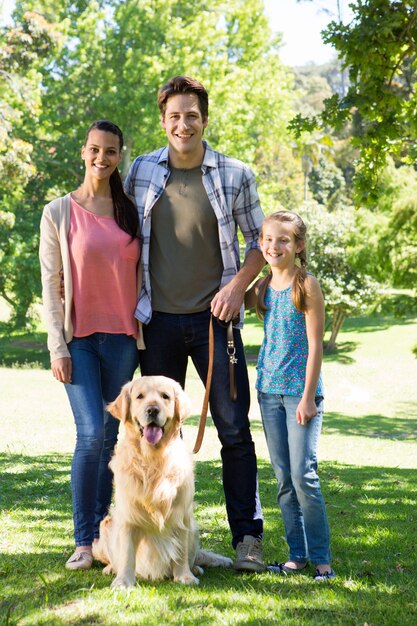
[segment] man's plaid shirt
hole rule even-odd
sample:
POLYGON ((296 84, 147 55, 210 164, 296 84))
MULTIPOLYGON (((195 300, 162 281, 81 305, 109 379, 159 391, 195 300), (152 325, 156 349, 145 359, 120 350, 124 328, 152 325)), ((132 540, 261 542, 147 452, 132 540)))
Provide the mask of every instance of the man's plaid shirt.
MULTIPOLYGON (((203 174, 202 179, 205 189, 218 221, 220 246, 223 263, 223 271, 220 288, 229 282, 240 268, 240 259, 237 231, 238 225, 246 242, 245 256, 250 249, 258 248, 258 236, 264 217, 261 208, 254 175, 250 168, 240 161, 226 156, 213 150, 205 143, 205 156, 201 167, 203 174)), ((125 183, 126 192, 135 198, 142 232, 142 250, 143 282, 138 304, 135 313, 136 318, 146 324, 151 320, 152 308, 149 266, 149 253, 151 233, 151 217, 152 209, 162 194, 170 175, 168 160, 168 146, 154 152, 137 157, 132 164, 125 183)))

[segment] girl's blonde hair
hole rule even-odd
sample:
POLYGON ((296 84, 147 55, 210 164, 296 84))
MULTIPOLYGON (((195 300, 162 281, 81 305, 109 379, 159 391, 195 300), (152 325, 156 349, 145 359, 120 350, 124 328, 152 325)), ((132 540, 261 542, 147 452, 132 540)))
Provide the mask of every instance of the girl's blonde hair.
MULTIPOLYGON (((306 295, 305 280, 307 272, 306 229, 306 225, 299 215, 291 211, 281 210, 274 213, 265 218, 258 238, 262 241, 264 233, 264 227, 272 222, 286 223, 291 224, 296 243, 303 242, 304 246, 302 250, 296 254, 296 258, 300 262, 296 266, 297 270, 292 285, 292 299, 295 307, 300 311, 305 312, 307 308, 306 301, 306 295)), ((267 310, 265 303, 265 293, 272 276, 272 271, 270 270, 269 274, 265 277, 260 286, 257 298, 256 311, 259 318, 263 319, 264 315, 267 310)))

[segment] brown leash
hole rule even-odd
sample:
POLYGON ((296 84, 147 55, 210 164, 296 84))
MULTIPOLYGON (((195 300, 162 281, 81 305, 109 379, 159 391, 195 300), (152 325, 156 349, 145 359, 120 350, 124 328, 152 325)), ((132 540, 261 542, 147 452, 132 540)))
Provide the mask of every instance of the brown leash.
MULTIPOLYGON (((197 453, 200 450, 204 435, 212 378, 214 358, 214 342, 213 317, 211 314, 209 325, 209 357, 207 377, 205 391, 196 441, 194 446, 193 453, 197 453)), ((237 397, 237 392, 235 378, 235 365, 237 362, 235 355, 235 349, 233 333, 233 321, 230 321, 227 326, 227 352, 229 356, 230 397, 234 402, 237 397)))
POLYGON ((197 453, 200 449, 203 439, 208 408, 208 404, 211 385, 214 355, 214 340, 213 321, 213 317, 211 314, 209 325, 209 359, 207 376, 205 392, 198 431, 196 441, 194 446, 193 453, 197 453))

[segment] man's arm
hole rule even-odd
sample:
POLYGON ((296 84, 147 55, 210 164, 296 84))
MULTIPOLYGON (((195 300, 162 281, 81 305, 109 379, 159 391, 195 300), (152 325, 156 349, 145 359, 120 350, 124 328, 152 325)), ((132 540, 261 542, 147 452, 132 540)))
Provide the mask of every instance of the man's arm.
POLYGON ((246 246, 245 260, 241 268, 231 281, 220 290, 213 299, 211 305, 212 314, 222 320, 231 320, 239 315, 244 299, 247 288, 258 275, 265 263, 259 248, 258 238, 260 229, 264 218, 257 190, 255 176, 251 169, 242 164, 243 170, 240 185, 240 191, 233 204, 233 214, 236 224, 240 229, 245 240, 246 246))

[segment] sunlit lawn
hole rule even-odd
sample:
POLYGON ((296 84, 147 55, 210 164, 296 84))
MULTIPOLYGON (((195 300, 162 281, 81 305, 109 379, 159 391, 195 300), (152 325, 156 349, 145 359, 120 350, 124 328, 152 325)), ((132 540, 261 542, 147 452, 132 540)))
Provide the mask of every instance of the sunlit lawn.
MULTIPOLYGON (((62 566, 72 547, 72 531, 69 468, 74 436, 72 420, 63 388, 51 378, 42 344, 45 336, 12 337, 12 342, 0 341, 0 443, 1 485, 0 492, 2 532, 0 538, 0 624, 145 624, 359 624, 417 624, 417 577, 415 570, 417 519, 417 361, 411 353, 411 346, 417 343, 417 320, 400 321, 370 318, 349 321, 341 334, 338 352, 326 357, 323 369, 326 386, 326 416, 320 445, 321 477, 331 525, 334 565, 339 578, 330 585, 315 585, 309 574, 286 578, 267 573, 242 577, 231 571, 206 571, 198 588, 185 588, 167 581, 157 585, 140 581, 131 593, 111 592, 109 579, 101 575, 99 566, 86 573, 70 573, 62 566), (38 361, 36 368, 10 367, 11 363, 38 361)), ((209 422, 202 450, 196 457, 196 511, 204 545, 233 556, 222 496, 219 447, 214 429, 209 422)), ((265 560, 282 560, 287 556, 281 520, 275 504, 276 486, 267 455, 254 393, 251 410, 252 429, 259 459, 259 483, 265 518, 265 560)), ((202 387, 191 367, 186 387, 193 404, 193 414, 184 429, 186 440, 193 445, 202 399, 202 387)), ((254 359, 261 339, 261 326, 251 317, 245 331, 252 387, 255 379, 254 359)))

